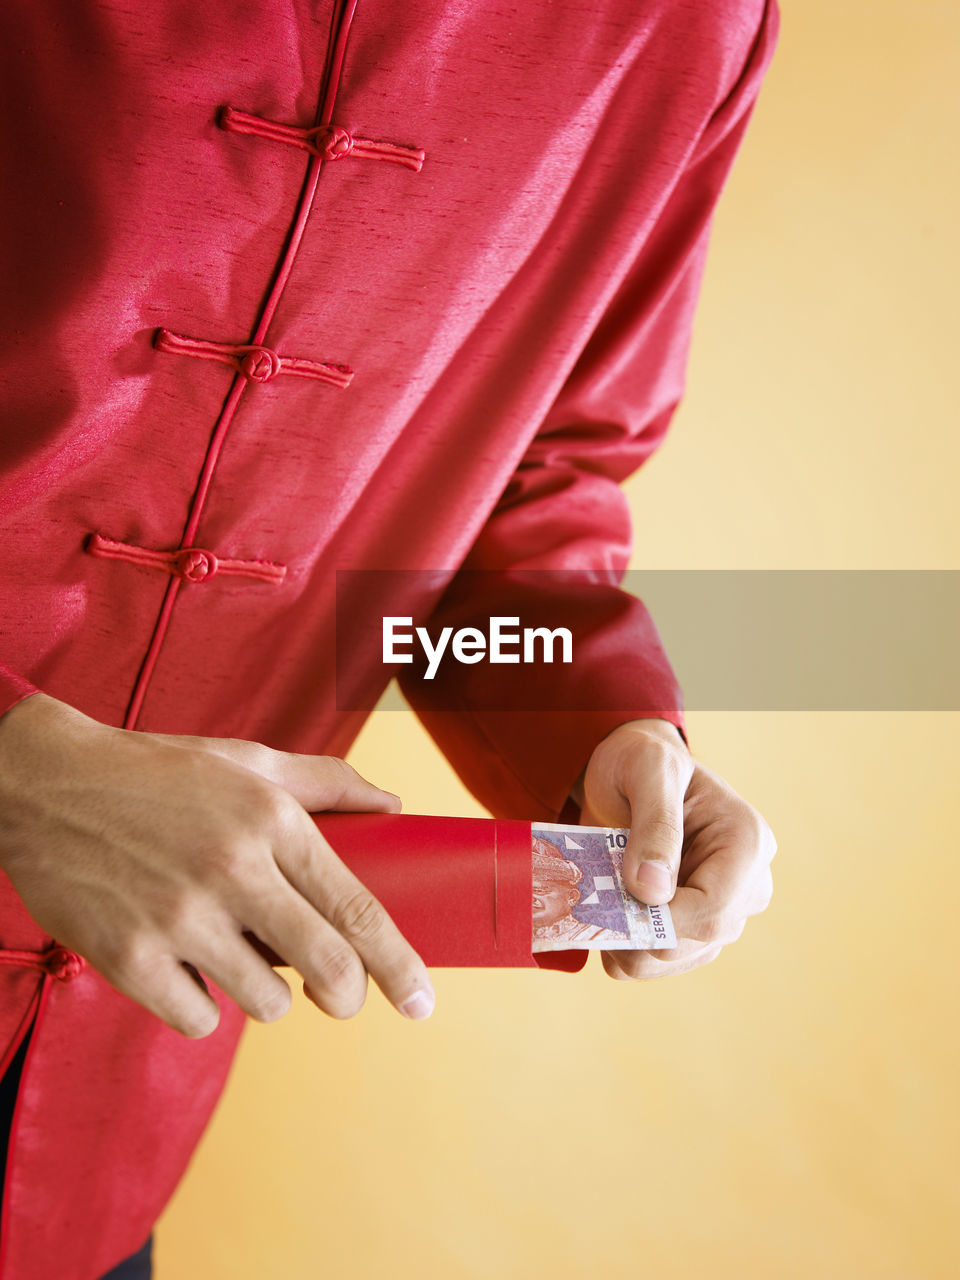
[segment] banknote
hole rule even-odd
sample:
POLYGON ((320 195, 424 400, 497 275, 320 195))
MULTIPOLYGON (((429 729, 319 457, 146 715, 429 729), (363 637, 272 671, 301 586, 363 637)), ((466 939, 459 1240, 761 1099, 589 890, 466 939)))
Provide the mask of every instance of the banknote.
POLYGON ((668 906, 649 907, 637 901, 625 888, 622 875, 622 856, 629 832, 624 829, 572 826, 557 824, 534 824, 532 828, 533 848, 533 952, 576 949, 639 950, 671 949, 677 943, 668 906))

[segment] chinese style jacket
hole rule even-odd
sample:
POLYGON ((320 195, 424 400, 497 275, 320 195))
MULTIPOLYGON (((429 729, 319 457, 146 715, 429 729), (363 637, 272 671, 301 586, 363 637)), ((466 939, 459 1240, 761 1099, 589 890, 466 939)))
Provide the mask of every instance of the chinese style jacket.
MULTIPOLYGON (((104 722, 146 731, 252 738, 289 751, 344 754, 388 673, 334 654, 337 570, 439 571, 437 594, 461 569, 574 570, 595 574, 603 599, 577 673, 593 700, 579 713, 475 709, 452 673, 433 693, 408 683, 415 710, 474 793, 499 817, 555 818, 594 745, 616 724, 647 713, 681 722, 678 688, 643 604, 615 587, 631 549, 627 508, 617 485, 658 446, 679 396, 710 219, 771 55, 778 20, 774 0, 423 0, 405 7, 383 0, 146 0, 16 0, 5 7, 0 78, 7 126, 0 134, 4 266, 0 355, 0 714, 37 688, 104 722)), ((221 1090, 244 1017, 223 994, 220 1028, 206 1040, 187 1041, 119 993, 32 921, 7 880, 0 875, 0 1073, 33 1027, 13 1127, 3 1207, 0 1280, 92 1280, 141 1245, 181 1176, 221 1090)), ((556 666, 524 679, 564 681, 556 666)))

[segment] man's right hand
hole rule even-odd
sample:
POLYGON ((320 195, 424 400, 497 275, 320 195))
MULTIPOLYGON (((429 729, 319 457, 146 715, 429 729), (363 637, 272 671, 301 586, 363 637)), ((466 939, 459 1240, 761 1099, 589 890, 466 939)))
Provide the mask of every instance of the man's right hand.
POLYGON ((202 1037, 215 1030, 219 1008, 200 977, 205 974, 255 1019, 271 1022, 289 1010, 291 990, 244 933, 250 934, 300 972, 307 995, 329 1015, 343 1019, 357 1013, 364 1002, 368 972, 391 1002, 408 1017, 425 1018, 433 1007, 433 990, 425 966, 377 901, 336 856, 309 816, 309 810, 397 812, 400 800, 366 781, 341 759, 280 752, 254 742, 133 732, 107 726, 44 694, 33 694, 0 717, 0 862, 37 925, 65 946, 84 956, 110 983, 188 1037, 202 1037))

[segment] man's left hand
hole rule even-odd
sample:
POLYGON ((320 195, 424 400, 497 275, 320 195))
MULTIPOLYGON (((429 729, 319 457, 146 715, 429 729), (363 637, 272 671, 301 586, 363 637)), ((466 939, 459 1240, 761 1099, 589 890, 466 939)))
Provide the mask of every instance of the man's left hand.
POLYGON ((669 904, 679 945, 673 950, 602 952, 603 966, 610 976, 620 980, 647 979, 685 972, 714 960, 724 946, 740 937, 748 917, 764 911, 773 893, 770 863, 777 849, 775 838, 762 816, 690 753, 677 728, 665 720, 649 719, 628 722, 613 731, 594 749, 582 779, 581 824, 631 828, 623 859, 624 882, 634 896, 648 905, 669 904))

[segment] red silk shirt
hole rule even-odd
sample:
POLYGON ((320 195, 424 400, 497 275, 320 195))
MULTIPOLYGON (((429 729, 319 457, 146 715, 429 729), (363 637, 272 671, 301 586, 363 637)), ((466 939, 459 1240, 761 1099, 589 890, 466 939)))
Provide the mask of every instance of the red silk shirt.
MULTIPOLYGON (((772 51, 778 17, 773 0, 476 0, 472 1, 276 0, 224 3, 17 0, 5 7, 0 76, 7 126, 0 134, 3 204, 0 484, 0 714, 38 688, 105 722, 139 730, 252 738, 292 751, 343 754, 365 718, 352 695, 373 678, 344 648, 334 669, 336 570, 584 569, 615 582, 631 549, 627 508, 617 485, 659 444, 679 396, 709 222, 772 51)), ((187 1041, 120 994, 36 926, 0 875, 0 1071, 34 1025, 13 1127, 3 1210, 0 1280, 92 1280, 142 1243, 181 1175, 221 1090, 244 1017, 224 996, 219 1030, 203 1041, 187 1041)), ((466 782, 497 816, 553 818, 597 741, 617 723, 647 713, 680 721, 680 695, 643 604, 611 585, 578 670, 602 710, 572 714, 473 710, 449 673, 442 695, 407 687, 416 710, 466 782)))

